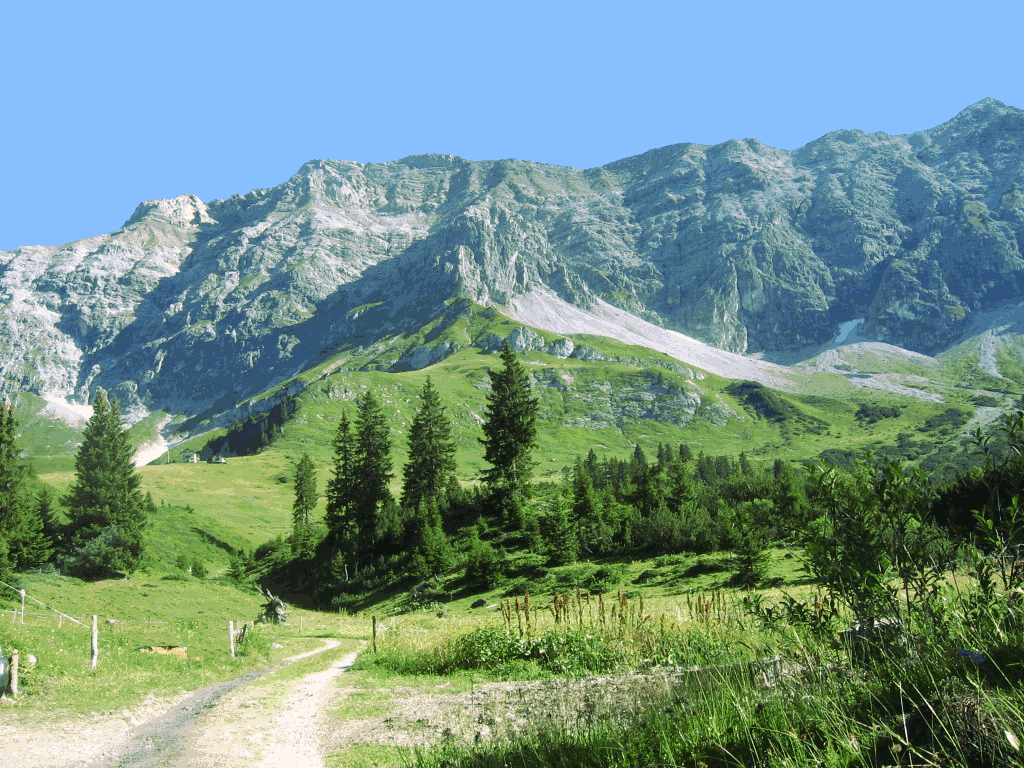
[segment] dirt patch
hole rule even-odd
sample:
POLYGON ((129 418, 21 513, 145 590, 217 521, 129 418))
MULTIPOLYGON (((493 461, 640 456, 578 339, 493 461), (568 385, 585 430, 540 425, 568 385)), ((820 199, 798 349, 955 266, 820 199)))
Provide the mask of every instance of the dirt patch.
POLYGON ((515 681, 484 684, 469 692, 445 694, 443 683, 430 692, 420 689, 398 688, 379 689, 345 686, 337 690, 334 706, 344 706, 351 697, 368 694, 375 701, 374 708, 387 710, 376 716, 335 719, 332 730, 326 733, 325 749, 336 751, 355 744, 368 743, 400 747, 429 746, 448 740, 469 743, 509 738, 526 733, 548 730, 570 733, 586 729, 601 721, 614 720, 625 725, 652 706, 678 701, 707 685, 710 679, 706 670, 683 670, 674 668, 621 675, 597 676, 573 680, 515 681))
POLYGON ((0 741, 3 745, 3 765, 7 768, 78 768, 108 761, 128 743, 133 728, 163 716, 183 702, 191 693, 184 692, 172 697, 147 696, 138 706, 115 713, 107 712, 84 716, 74 716, 67 712, 51 712, 44 718, 35 716, 25 719, 12 715, 18 705, 9 701, 0 707, 0 741))

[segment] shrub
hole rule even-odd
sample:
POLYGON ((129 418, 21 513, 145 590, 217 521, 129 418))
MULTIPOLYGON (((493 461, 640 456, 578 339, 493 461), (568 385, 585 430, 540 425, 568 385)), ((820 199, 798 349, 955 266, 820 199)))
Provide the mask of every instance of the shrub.
POLYGON ((593 592, 598 593, 606 593, 618 587, 623 580, 625 571, 624 567, 619 564, 600 567, 584 580, 583 586, 593 592))
POLYGON ((481 540, 477 537, 472 540, 466 563, 465 574, 466 580, 469 584, 487 589, 493 589, 500 585, 504 578, 503 567, 503 559, 495 548, 488 542, 481 540))
POLYGON ((725 562, 708 558, 700 557, 682 573, 685 578, 693 578, 708 574, 719 573, 728 570, 728 566, 725 562))

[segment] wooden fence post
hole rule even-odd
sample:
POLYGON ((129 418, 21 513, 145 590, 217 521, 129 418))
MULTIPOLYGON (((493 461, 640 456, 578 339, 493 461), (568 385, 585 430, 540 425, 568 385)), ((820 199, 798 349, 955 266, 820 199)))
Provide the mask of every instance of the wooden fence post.
POLYGON ((229 644, 231 657, 234 658, 235 656, 235 643, 234 622, 229 620, 229 644))
POLYGON ((25 588, 20 590, 21 602, 21 624, 24 624, 25 608, 25 602, 26 592, 25 588))
POLYGON ((97 615, 92 615, 92 660, 91 665, 94 670, 97 666, 99 649, 98 640, 98 630, 97 615))
POLYGON ((11 651, 10 668, 10 677, 8 687, 12 697, 17 697, 18 693, 18 687, 19 651, 15 649, 11 651))
POLYGON ((377 617, 373 615, 372 620, 372 645, 375 656, 377 652, 377 617))

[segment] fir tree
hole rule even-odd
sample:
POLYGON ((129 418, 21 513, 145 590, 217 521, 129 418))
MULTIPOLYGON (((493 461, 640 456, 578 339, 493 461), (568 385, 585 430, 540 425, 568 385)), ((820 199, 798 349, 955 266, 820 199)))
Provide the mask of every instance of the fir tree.
POLYGON ((570 518, 579 528, 581 545, 590 554, 604 554, 611 550, 613 531, 606 521, 603 508, 586 465, 578 461, 573 474, 572 487, 573 497, 570 518))
POLYGON ((61 526, 55 506, 52 491, 45 485, 39 492, 36 498, 36 504, 39 517, 43 527, 44 534, 55 546, 59 546, 61 539, 61 526))
POLYGON ((490 372, 491 391, 488 395, 483 428, 484 436, 481 441, 485 448, 484 459, 491 467, 483 471, 483 479, 500 498, 521 497, 528 494, 533 463, 531 455, 537 444, 537 430, 536 421, 539 404, 538 398, 534 395, 526 370, 517 360, 507 341, 501 350, 502 370, 490 372))
POLYGON ((294 480, 294 489, 292 537, 291 542, 294 556, 307 557, 312 555, 313 539, 310 521, 310 515, 316 505, 319 498, 316 477, 316 469, 312 460, 307 453, 303 453, 297 465, 294 480))
POLYGON ((443 529, 441 516, 436 503, 432 498, 427 498, 418 506, 416 515, 417 525, 414 550, 413 568, 418 578, 428 578, 450 571, 455 564, 455 555, 453 547, 443 529))
POLYGON ((394 533, 394 502, 390 490, 392 468, 390 430, 379 401, 370 391, 357 401, 357 414, 354 424, 350 424, 344 415, 334 442, 335 452, 335 470, 327 491, 328 506, 327 519, 332 548, 348 557, 355 573, 372 560, 383 537, 394 533))
POLYGON ((87 567, 95 571, 134 571, 141 562, 145 545, 144 530, 147 524, 145 499, 139 489, 141 478, 134 468, 132 447, 122 425, 117 402, 108 400, 103 390, 98 390, 93 405, 93 413, 83 433, 83 442, 76 457, 76 475, 74 483, 62 501, 68 512, 69 544, 80 549, 87 567))
POLYGON ((421 393, 421 404, 410 428, 408 442, 409 458, 403 469, 403 490, 402 505, 410 509, 416 509, 421 502, 430 499, 437 501, 454 480, 457 465, 455 459, 456 447, 452 432, 452 427, 437 392, 428 376, 421 393))
POLYGON ((504 564, 502 555, 496 550, 490 542, 480 539, 479 527, 474 527, 470 530, 469 543, 465 569, 465 579, 470 584, 488 589, 492 589, 500 585, 503 577, 504 564))
POLYGON ((370 553, 382 532, 378 523, 378 517, 388 503, 393 501, 390 489, 390 483, 393 477, 392 468, 390 430, 380 402, 369 390, 357 403, 356 432, 356 458, 357 492, 355 511, 357 522, 360 528, 360 546, 363 553, 370 553))
POLYGON ((554 565, 564 565, 576 562, 579 556, 579 536, 575 525, 570 521, 564 500, 559 496, 554 499, 553 504, 545 519, 544 532, 548 553, 554 565))
POLYGON ((4 540, 0 552, 0 571, 11 569, 21 570, 40 565, 46 561, 53 552, 52 542, 45 534, 42 520, 37 507, 30 498, 26 486, 27 469, 20 463, 15 443, 17 428, 13 403, 0 404, 0 539, 4 540))
POLYGON ((343 411, 333 442, 334 454, 334 463, 332 475, 326 487, 327 508, 325 518, 328 529, 328 543, 333 555, 340 555, 344 559, 353 560, 358 539, 358 528, 354 515, 354 509, 357 477, 356 472, 356 449, 355 438, 347 413, 343 411))

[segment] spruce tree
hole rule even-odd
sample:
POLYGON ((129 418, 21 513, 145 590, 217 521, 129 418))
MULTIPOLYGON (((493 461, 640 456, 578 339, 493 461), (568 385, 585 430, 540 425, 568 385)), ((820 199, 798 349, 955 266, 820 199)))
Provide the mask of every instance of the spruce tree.
POLYGON ((577 528, 570 519, 565 502, 559 495, 554 500, 544 520, 544 532, 547 550, 553 564, 558 565, 564 565, 576 562, 579 556, 579 536, 577 528))
POLYGON ((525 367, 519 363, 507 341, 501 349, 502 370, 490 371, 491 391, 488 395, 483 430, 484 459, 491 466, 483 471, 484 482, 503 500, 527 495, 533 466, 532 453, 537 444, 537 428, 536 423, 539 401, 533 392, 525 367))
POLYGON ((132 572, 140 565, 145 545, 146 502, 139 488, 141 477, 134 469, 133 450, 123 427, 117 402, 108 400, 103 390, 98 390, 93 405, 93 413, 83 433, 83 442, 76 457, 76 474, 74 484, 61 500, 67 510, 69 543, 78 549, 84 565, 95 572, 110 571, 132 572))
POLYGON ((379 400, 368 391, 357 403, 356 420, 351 426, 344 415, 335 440, 335 470, 327 492, 328 501, 327 520, 334 552, 343 554, 356 572, 369 563, 377 553, 377 546, 384 534, 392 534, 394 500, 390 491, 392 468, 390 430, 379 400))
POLYGON ((55 506, 55 501, 49 487, 44 486, 39 492, 36 498, 36 505, 44 534, 54 547, 60 547, 62 528, 55 506))
POLYGON ((443 529, 441 516, 435 501, 428 497, 417 507, 415 540, 413 559, 413 570, 418 578, 430 578, 451 570, 455 564, 455 552, 443 529))
POLYGON ((380 402, 370 391, 357 401, 356 436, 357 495, 355 509, 356 518, 360 528, 360 547, 362 553, 371 553, 381 533, 377 518, 388 503, 393 501, 390 489, 390 483, 393 477, 392 468, 390 430, 380 402))
POLYGON ((606 521, 603 506, 597 493, 594 489, 592 478, 586 464, 577 460, 572 479, 572 500, 570 518, 579 529, 581 547, 589 554, 605 554, 611 550, 613 531, 606 521))
POLYGON ((358 539, 358 528, 354 515, 354 509, 356 489, 356 445, 351 423, 348 418, 347 413, 343 411, 333 442, 334 454, 334 464, 332 474, 326 488, 327 505, 325 519, 328 529, 328 543, 332 555, 339 555, 346 561, 353 560, 358 539))
POLYGON ((303 453, 297 465, 294 480, 293 522, 291 542, 293 554, 297 556, 308 557, 312 555, 313 542, 310 521, 310 515, 316 505, 319 498, 316 477, 316 469, 311 458, 307 453, 303 453))
POLYGON ((27 469, 21 464, 15 444, 17 429, 13 403, 0 403, 0 537, 3 541, 0 551, 0 572, 12 569, 21 570, 40 565, 48 559, 53 550, 52 541, 46 536, 38 509, 29 495, 26 487, 27 469))
POLYGON ((455 457, 456 447, 451 425, 436 389, 428 376, 421 393, 421 403, 410 428, 408 441, 409 457, 403 469, 403 488, 402 505, 410 509, 415 509, 425 500, 439 501, 454 479, 457 466, 455 457))

